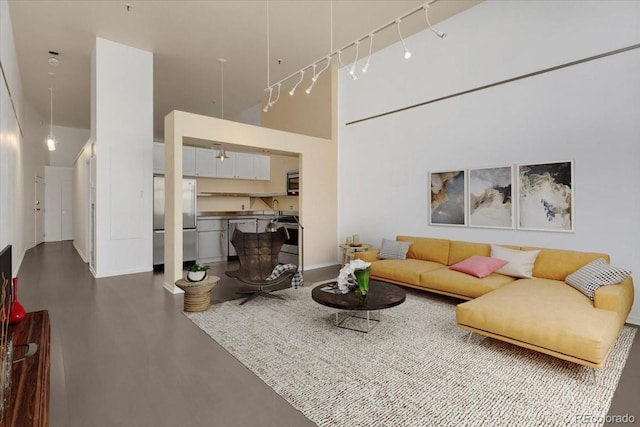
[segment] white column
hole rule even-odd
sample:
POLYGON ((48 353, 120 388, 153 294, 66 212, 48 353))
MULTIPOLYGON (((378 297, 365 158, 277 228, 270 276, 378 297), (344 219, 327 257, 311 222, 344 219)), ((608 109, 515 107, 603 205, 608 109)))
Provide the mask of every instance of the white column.
POLYGON ((96 277, 102 277, 152 270, 153 146, 153 58, 152 53, 96 37, 92 71, 92 127, 91 134, 95 139, 96 173, 96 277))

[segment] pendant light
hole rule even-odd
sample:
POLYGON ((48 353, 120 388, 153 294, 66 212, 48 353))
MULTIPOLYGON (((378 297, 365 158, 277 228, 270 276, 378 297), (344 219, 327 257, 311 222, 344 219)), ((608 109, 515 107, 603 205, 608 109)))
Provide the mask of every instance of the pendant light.
MULTIPOLYGON (((220 63, 221 71, 221 119, 225 120, 224 119, 224 64, 228 61, 224 58, 219 58, 218 61, 220 63)), ((224 145, 220 145, 220 149, 216 159, 218 159, 222 162, 228 158, 224 149, 224 145)))
POLYGON ((53 134, 53 78, 56 73, 50 72, 49 74, 51 77, 51 85, 49 89, 50 91, 50 131, 46 139, 47 146, 49 151, 56 151, 56 140, 53 134))

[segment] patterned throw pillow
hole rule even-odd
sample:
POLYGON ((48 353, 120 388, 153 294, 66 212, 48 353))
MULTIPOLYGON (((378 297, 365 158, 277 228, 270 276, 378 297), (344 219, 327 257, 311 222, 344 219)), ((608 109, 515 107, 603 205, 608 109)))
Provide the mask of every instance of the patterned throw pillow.
POLYGON ((378 255, 378 259, 398 259, 402 260, 406 259, 406 255, 410 246, 411 246, 413 242, 399 241, 391 240, 383 238, 380 251, 378 255))
POLYGON ((608 264, 604 258, 598 258, 566 277, 565 282, 584 294, 592 300, 594 300, 595 293, 597 289, 603 286, 615 284, 620 282, 631 275, 630 271, 614 267, 608 264))

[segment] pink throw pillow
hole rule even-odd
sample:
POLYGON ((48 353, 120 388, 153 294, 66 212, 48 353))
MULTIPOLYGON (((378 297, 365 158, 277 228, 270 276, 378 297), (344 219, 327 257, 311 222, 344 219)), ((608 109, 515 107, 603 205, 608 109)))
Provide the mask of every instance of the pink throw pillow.
POLYGON ((464 260, 449 267, 450 269, 472 275, 479 278, 485 277, 509 263, 508 261, 500 259, 483 256, 472 256, 464 260))

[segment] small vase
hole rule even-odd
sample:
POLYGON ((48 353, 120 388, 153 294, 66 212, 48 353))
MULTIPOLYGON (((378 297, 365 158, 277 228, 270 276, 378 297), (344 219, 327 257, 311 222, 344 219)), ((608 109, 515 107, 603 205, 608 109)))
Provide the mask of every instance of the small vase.
POLYGON ((365 269, 355 271, 354 274, 355 275, 359 290, 362 295, 366 295, 368 293, 369 287, 370 271, 370 267, 365 269))
POLYGON ((205 278, 206 274, 206 271, 188 271, 187 274, 187 280, 191 281, 192 282, 197 282, 201 281, 205 278))
POLYGON ((13 286, 12 290, 13 300, 11 304, 11 309, 10 313, 9 322, 12 325, 19 323, 25 319, 26 313, 24 307, 18 302, 17 297, 18 277, 13 278, 13 286))

